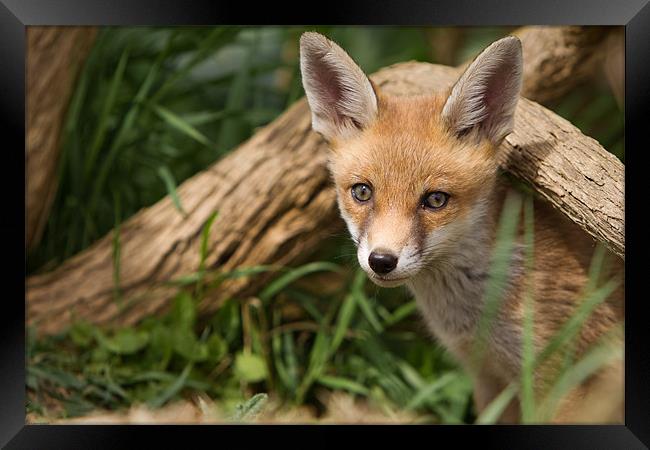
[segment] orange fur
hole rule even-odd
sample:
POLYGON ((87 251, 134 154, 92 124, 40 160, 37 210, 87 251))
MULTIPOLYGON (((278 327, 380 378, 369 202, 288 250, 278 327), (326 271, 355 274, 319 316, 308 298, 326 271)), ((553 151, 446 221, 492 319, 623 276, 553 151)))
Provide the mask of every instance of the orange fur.
MULTIPOLYGON (((467 214, 469 208, 480 195, 491 189, 496 168, 493 148, 487 143, 478 146, 462 144, 447 132, 440 120, 440 112, 445 99, 441 96, 411 97, 392 97, 379 96, 379 115, 376 121, 360 135, 344 142, 336 141, 331 142, 333 153, 330 159, 330 167, 345 209, 354 216, 356 223, 366 223, 370 208, 357 208, 353 199, 347 193, 354 183, 373 181, 375 203, 372 214, 380 218, 388 211, 399 211, 400 215, 391 222, 390 233, 402 242, 409 233, 423 232, 427 233, 438 227, 449 223, 467 214), (418 208, 421 196, 426 192, 440 190, 451 193, 451 199, 446 208, 435 215, 421 213, 418 208), (421 218, 420 229, 411 228, 411 224, 414 214, 421 218)), ((376 222, 375 227, 386 227, 376 222)))

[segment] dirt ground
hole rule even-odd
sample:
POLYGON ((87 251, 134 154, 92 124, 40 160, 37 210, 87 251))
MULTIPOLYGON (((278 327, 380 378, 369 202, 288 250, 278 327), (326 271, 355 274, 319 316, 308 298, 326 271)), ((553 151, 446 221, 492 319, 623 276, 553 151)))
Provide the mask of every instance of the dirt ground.
MULTIPOLYGON (((329 393, 320 394, 321 400, 325 407, 325 413, 318 416, 314 409, 309 407, 283 408, 272 400, 267 402, 260 413, 243 422, 261 424, 410 424, 426 421, 425 417, 402 411, 391 411, 355 398, 347 394, 339 392, 329 393)), ((27 423, 70 424, 217 424, 233 423, 232 419, 223 414, 217 404, 204 397, 195 397, 194 399, 175 402, 164 407, 153 410, 143 406, 134 406, 123 412, 98 411, 85 416, 67 419, 50 419, 32 414, 27 416, 27 423)))

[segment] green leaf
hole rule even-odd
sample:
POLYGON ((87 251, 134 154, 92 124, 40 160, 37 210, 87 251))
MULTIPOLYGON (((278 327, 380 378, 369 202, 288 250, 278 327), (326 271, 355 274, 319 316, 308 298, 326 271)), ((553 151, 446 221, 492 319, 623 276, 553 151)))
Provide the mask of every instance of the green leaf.
POLYGON ((268 375, 266 363, 261 356, 245 352, 241 352, 236 355, 234 371, 237 377, 242 380, 249 383, 257 382, 265 379, 268 375))
POLYGON ((114 336, 102 339, 102 343, 106 349, 113 353, 120 354, 133 354, 144 348, 149 341, 149 335, 146 331, 138 330, 131 328, 125 328, 117 331, 114 336))
POLYGON ((221 335, 229 345, 236 345, 237 340, 240 339, 241 325, 240 307, 237 301, 230 299, 224 302, 215 315, 211 323, 215 329, 219 331, 221 335))
POLYGON ((169 329, 159 324, 160 325, 154 327, 150 332, 150 343, 148 349, 150 357, 156 367, 162 369, 166 368, 173 353, 173 338, 169 329))
POLYGON ((219 362, 226 354, 228 350, 228 346, 226 342, 222 337, 215 333, 214 333, 207 339, 206 344, 208 351, 208 359, 214 363, 219 362))
POLYGON ((196 362, 204 361, 208 358, 209 352, 207 344, 199 341, 191 329, 184 328, 180 328, 173 331, 173 348, 175 352, 184 358, 189 361, 196 362))
MULTIPOLYGON (((111 357, 111 353, 107 350, 103 343, 102 345, 93 349, 92 350, 90 356, 92 362, 97 363, 104 363, 108 362, 111 357)), ((97 337, 97 334, 94 335, 97 337)))
POLYGON ((83 348, 87 348, 91 344, 94 339, 94 326, 86 321, 77 321, 70 327, 69 335, 73 342, 79 346, 83 348))
POLYGON ((195 302, 191 295, 186 292, 182 292, 175 297, 171 313, 171 321, 176 327, 184 329, 191 329, 195 326, 197 312, 195 302))
POLYGON ((268 395, 264 393, 258 393, 245 402, 237 405, 232 420, 238 422, 254 420, 257 415, 262 411, 268 400, 268 395))

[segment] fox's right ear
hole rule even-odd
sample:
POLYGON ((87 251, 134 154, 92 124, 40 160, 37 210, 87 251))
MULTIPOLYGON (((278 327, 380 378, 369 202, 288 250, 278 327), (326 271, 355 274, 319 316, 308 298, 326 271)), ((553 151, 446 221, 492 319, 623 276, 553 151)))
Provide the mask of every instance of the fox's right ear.
POLYGON ((442 115, 449 128, 455 135, 460 136, 474 130, 479 137, 486 138, 497 145, 513 130, 515 109, 522 85, 522 45, 518 38, 511 36, 501 39, 488 46, 469 66, 454 86, 443 108, 442 115))
POLYGON ((320 34, 313 32, 306 32, 300 38, 300 64, 303 84, 312 115, 312 128, 329 140, 350 137, 370 124, 377 116, 377 97, 370 81, 361 69, 341 47, 320 34))

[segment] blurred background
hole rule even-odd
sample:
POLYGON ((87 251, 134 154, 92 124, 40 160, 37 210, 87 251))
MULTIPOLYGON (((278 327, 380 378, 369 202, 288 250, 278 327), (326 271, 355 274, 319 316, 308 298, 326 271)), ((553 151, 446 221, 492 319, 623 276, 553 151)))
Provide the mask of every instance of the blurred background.
MULTIPOLYGON (((344 234, 332 237, 308 263, 274 278, 257 297, 257 302, 231 299, 206 323, 197 323, 196 294, 180 290, 169 313, 123 330, 107 330, 81 321, 62 334, 38 338, 31 333, 28 342, 28 414, 34 422, 84 416, 99 411, 125 412, 136 404, 155 409, 185 401, 182 411, 165 417, 174 422, 183 414, 195 421, 208 417, 246 419, 260 414, 268 419, 304 421, 315 417, 354 420, 361 416, 378 421, 470 423, 475 419, 469 379, 428 335, 407 292, 399 289, 377 289, 358 270, 353 245, 344 234)), ((226 155, 304 95, 299 72, 298 39, 303 30, 319 31, 339 43, 368 74, 393 63, 414 60, 457 66, 515 28, 277 27, 181 27, 159 28, 100 28, 72 88, 60 136, 61 148, 56 170, 57 187, 39 240, 27 253, 27 275, 47 272, 89 246, 140 210, 170 194, 181 211, 175 192, 179 184, 226 155)), ((543 104, 571 122, 624 162, 624 124, 622 108, 608 82, 606 71, 599 71, 562 96, 543 104)))

